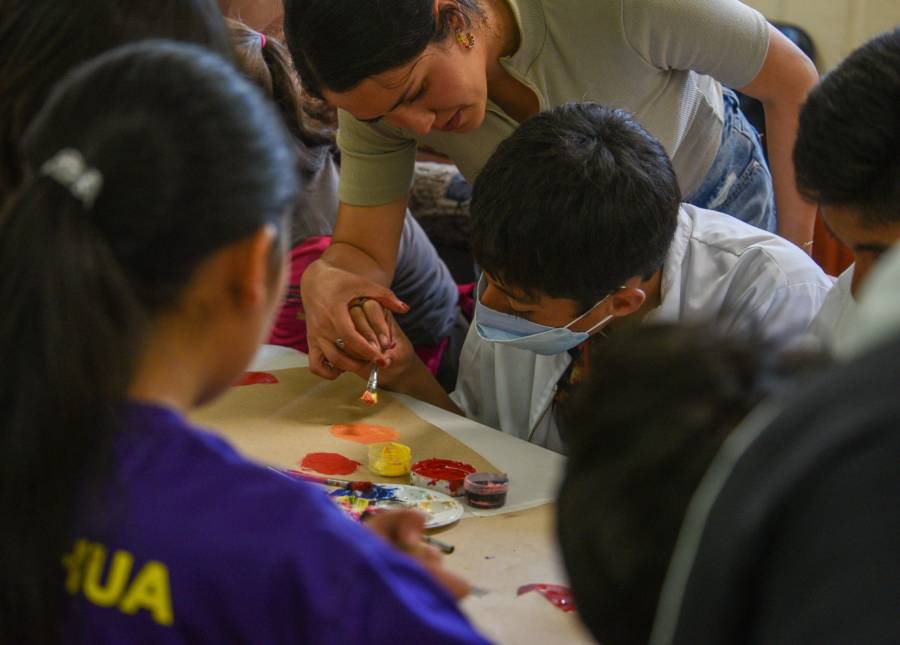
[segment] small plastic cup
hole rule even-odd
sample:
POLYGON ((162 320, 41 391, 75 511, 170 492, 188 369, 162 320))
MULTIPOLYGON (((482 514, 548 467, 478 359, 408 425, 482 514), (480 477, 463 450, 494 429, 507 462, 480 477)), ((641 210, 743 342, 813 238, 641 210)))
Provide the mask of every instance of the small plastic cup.
POLYGON ((374 473, 381 476, 392 477, 402 476, 410 472, 411 450, 408 446, 394 442, 371 444, 368 451, 369 463, 369 469, 374 473))
POLYGON ((467 503, 474 508, 488 509, 501 508, 506 502, 509 483, 508 475, 501 473, 495 473, 481 472, 468 475, 464 481, 464 489, 467 503))

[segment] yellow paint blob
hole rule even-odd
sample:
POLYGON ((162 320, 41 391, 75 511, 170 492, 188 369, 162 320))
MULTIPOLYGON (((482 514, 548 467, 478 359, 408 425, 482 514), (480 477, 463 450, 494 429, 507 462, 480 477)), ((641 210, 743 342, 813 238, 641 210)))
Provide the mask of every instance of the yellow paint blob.
POLYGON ((369 469, 377 475, 391 477, 404 475, 410 472, 411 458, 411 451, 408 446, 394 442, 371 444, 369 450, 369 469))

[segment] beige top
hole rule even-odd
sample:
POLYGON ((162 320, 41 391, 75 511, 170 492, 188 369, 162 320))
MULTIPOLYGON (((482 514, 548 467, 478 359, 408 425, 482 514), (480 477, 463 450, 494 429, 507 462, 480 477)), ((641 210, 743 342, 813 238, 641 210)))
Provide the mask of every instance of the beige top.
MULTIPOLYGON (((568 102, 590 100, 620 107, 634 113, 640 123, 658 138, 671 157, 684 195, 691 193, 704 178, 718 150, 721 138, 723 106, 720 83, 739 88, 753 80, 763 65, 768 46, 767 22, 759 12, 735 0, 507 0, 519 25, 522 43, 515 54, 500 61, 506 71, 536 93, 543 111, 568 102)), ((519 125, 489 100, 485 120, 478 130, 463 135, 434 130, 423 136, 384 123, 364 123, 340 110, 338 140, 342 153, 341 200, 350 205, 375 206, 394 200, 410 189, 417 142, 450 156, 471 183, 496 147, 519 125)))

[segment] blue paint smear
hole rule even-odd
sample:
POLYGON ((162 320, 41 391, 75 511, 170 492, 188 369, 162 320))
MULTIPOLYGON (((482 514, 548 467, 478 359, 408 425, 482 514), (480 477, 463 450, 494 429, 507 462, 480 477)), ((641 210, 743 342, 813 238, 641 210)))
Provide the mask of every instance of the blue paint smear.
POLYGON ((374 485, 369 489, 364 491, 354 490, 350 488, 343 488, 333 491, 329 496, 338 497, 349 496, 362 498, 376 501, 391 500, 396 499, 396 489, 389 487, 374 485))

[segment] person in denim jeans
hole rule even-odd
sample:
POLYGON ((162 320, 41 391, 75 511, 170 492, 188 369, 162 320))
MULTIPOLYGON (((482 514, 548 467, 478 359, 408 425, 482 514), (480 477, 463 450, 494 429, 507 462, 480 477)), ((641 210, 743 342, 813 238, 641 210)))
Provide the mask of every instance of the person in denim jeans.
POLYGON ((733 91, 723 88, 724 113, 721 146, 706 177, 700 186, 683 200, 699 207, 727 213, 749 224, 770 232, 776 232, 776 212, 772 179, 762 148, 760 135, 741 110, 739 100, 733 91))
POLYGON ((333 245, 303 275, 301 292, 307 317, 311 372, 329 379, 386 358, 389 333, 385 311, 401 314, 409 309, 387 287, 394 272, 400 230, 417 149, 423 145, 451 159, 466 179, 474 182, 493 151, 529 119, 571 102, 596 102, 627 110, 660 142, 672 161, 682 195, 691 195, 704 183, 721 149, 725 112, 722 86, 735 89, 762 102, 768 125, 768 151, 779 214, 778 233, 798 246, 809 248, 816 210, 796 190, 791 155, 800 103, 819 77, 812 62, 757 11, 738 0, 696 0, 678 3, 667 0, 391 0, 358 4, 318 0, 285 0, 285 36, 306 91, 338 108, 338 144, 341 150, 340 205, 333 245), (348 306, 362 295, 377 302, 363 321, 348 314, 348 306))

